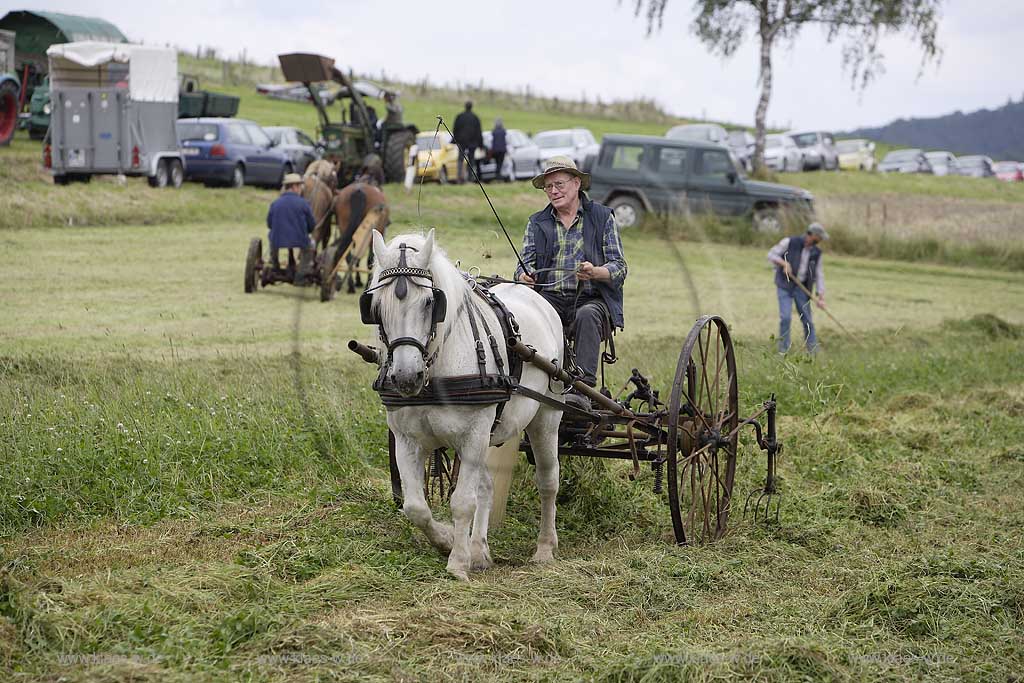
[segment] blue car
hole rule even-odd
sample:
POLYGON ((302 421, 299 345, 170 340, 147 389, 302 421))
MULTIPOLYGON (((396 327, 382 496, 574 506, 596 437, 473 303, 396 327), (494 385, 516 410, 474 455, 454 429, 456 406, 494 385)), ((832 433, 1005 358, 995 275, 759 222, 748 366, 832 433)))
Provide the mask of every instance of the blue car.
POLYGON ((293 164, 287 154, 278 147, 258 124, 247 120, 231 118, 186 118, 176 121, 177 133, 185 165, 185 179, 192 181, 200 181, 207 185, 226 185, 232 187, 240 187, 246 184, 270 187, 280 187, 284 175, 293 171, 293 164))

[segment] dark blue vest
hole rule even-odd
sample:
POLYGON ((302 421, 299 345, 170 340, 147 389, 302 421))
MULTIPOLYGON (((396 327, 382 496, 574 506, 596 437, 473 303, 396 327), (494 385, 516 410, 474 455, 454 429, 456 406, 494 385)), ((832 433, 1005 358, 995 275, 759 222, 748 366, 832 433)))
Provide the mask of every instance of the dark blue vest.
MULTIPOLYGON (((604 265, 606 261, 603 249, 603 238, 604 226, 612 214, 609 208, 589 199, 585 194, 581 193, 581 204, 583 211, 584 256, 588 261, 597 266, 604 265)), ((536 270, 554 268, 558 246, 557 226, 552 211, 552 207, 549 203, 544 209, 532 215, 528 224, 535 229, 534 240, 536 251, 536 270)), ((591 283, 599 293, 609 310, 613 326, 620 328, 624 328, 623 301, 623 293, 621 288, 606 282, 592 281, 591 283)), ((547 271, 538 274, 537 279, 539 283, 550 282, 565 275, 547 271)))
MULTIPOLYGON (((805 239, 805 235, 798 235, 789 238, 784 258, 790 265, 795 278, 798 273, 805 239)), ((817 265, 821 255, 820 249, 814 244, 810 249, 806 274, 802 283, 808 290, 813 292, 816 279, 817 265)), ((776 266, 775 284, 779 287, 792 289, 796 287, 794 283, 788 281, 781 267, 776 266)))

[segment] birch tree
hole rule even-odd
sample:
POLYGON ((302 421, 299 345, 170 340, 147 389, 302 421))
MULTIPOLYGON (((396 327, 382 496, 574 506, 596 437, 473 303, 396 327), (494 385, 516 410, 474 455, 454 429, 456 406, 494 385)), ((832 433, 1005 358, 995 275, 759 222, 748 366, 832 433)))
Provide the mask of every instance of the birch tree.
MULTIPOLYGON (((878 75, 884 72, 884 62, 878 44, 882 35, 906 33, 920 46, 922 53, 921 70, 929 61, 937 61, 941 54, 936 38, 942 0, 694 0, 695 16, 690 29, 712 52, 726 58, 731 57, 750 33, 755 36, 759 47, 759 77, 760 93, 755 112, 755 169, 763 168, 766 123, 773 83, 773 50, 779 43, 792 42, 806 25, 823 26, 828 43, 840 41, 843 68, 848 72, 853 88, 862 90, 878 75)), ((645 19, 648 36, 663 29, 664 12, 670 0, 635 0, 635 15, 645 19)))

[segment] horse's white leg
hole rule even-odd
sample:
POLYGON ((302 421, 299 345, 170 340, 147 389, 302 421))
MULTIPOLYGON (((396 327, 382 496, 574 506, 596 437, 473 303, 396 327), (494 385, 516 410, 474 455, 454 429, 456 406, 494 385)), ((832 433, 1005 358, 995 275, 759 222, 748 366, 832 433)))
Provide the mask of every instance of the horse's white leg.
POLYGON ((403 506, 403 513, 413 524, 424 532, 431 544, 446 553, 452 549, 453 530, 450 525, 438 522, 434 519, 424 496, 424 467, 428 452, 417 443, 396 433, 395 437, 396 459, 400 473, 404 501, 403 506))
MULTIPOLYGON (((463 580, 468 580, 468 572, 472 569, 471 530, 481 502, 478 498, 481 485, 481 477, 490 477, 486 470, 486 450, 488 446, 490 421, 482 421, 478 426, 470 428, 456 448, 460 458, 460 467, 458 481, 450 501, 454 530, 452 547, 448 562, 447 569, 452 575, 463 580)), ((489 515, 490 500, 487 499, 485 515, 489 515)), ((481 530, 486 540, 486 521, 481 530)), ((490 491, 491 484, 489 480, 484 486, 490 491)))
POLYGON ((488 466, 481 466, 479 470, 476 491, 476 506, 470 543, 471 568, 475 570, 480 570, 490 568, 492 564, 487 537, 492 504, 493 490, 493 480, 488 466))
POLYGON ((556 508, 556 498, 559 486, 558 427, 561 417, 561 412, 542 406, 526 430, 529 437, 536 465, 535 478, 541 502, 541 518, 536 552, 532 558, 534 562, 548 562, 553 561, 558 542, 555 524, 556 508))

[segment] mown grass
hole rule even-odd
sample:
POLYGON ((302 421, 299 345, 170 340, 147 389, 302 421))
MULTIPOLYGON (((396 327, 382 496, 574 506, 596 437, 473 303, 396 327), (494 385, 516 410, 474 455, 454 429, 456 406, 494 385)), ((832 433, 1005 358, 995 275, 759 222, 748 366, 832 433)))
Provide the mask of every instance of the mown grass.
MULTIPOLYGON (((559 507, 560 559, 553 567, 530 567, 538 503, 527 464, 520 465, 506 523, 491 536, 498 566, 465 585, 449 581, 441 558, 393 507, 387 482, 383 415, 369 386, 374 371, 341 348, 350 337, 368 339, 349 296, 321 306, 306 291, 285 287, 247 295, 241 292, 242 253, 250 236, 261 234, 262 203, 246 222, 24 229, 7 233, 14 259, 3 304, 0 447, 6 467, 0 473, 0 670, 15 680, 419 680, 426 679, 571 680, 1005 680, 1020 668, 1024 559, 1020 497, 1024 387, 1020 382, 1023 280, 1015 273, 827 256, 830 308, 858 337, 852 340, 818 313, 824 353, 816 359, 773 353, 774 302, 763 248, 673 240, 658 232, 628 233, 627 330, 617 338, 622 361, 609 370, 614 389, 636 365, 666 392, 684 335, 698 313, 723 313, 735 332, 743 412, 775 392, 780 400, 782 525, 764 528, 743 520, 739 505, 763 477, 763 461, 746 435, 740 457, 731 535, 700 549, 674 547, 666 505, 651 490, 651 472, 630 483, 623 465, 566 459, 559 507)), ((449 255, 489 272, 508 272, 513 262, 472 188, 425 187, 419 214, 415 196, 396 195, 396 231, 434 224, 449 255)), ((516 187, 494 186, 496 206, 517 233, 537 197, 516 187)))
MULTIPOLYGON (((1021 668, 1024 570, 1020 509, 1024 392, 1018 376, 1021 328, 988 318, 951 323, 940 330, 880 336, 874 349, 841 344, 826 361, 780 360, 768 349, 739 340, 744 409, 776 389, 783 410, 782 523, 777 528, 753 525, 735 510, 731 536, 712 546, 681 549, 670 544, 667 508, 650 490, 650 472, 631 484, 618 464, 569 461, 560 509, 561 560, 546 568, 528 566, 538 505, 525 462, 518 471, 509 520, 491 536, 498 567, 463 585, 448 580, 442 558, 394 511, 386 481, 383 425, 375 401, 364 392, 370 369, 312 357, 250 362, 243 358, 197 361, 183 366, 115 358, 75 362, 62 357, 4 361, 4 443, 14 445, 1 482, 4 558, 0 597, 0 665, 22 680, 218 680, 226 675, 255 681, 341 679, 650 680, 1006 680, 1021 668)), ((679 339, 650 337, 629 348, 658 381, 670 372, 679 339)), ((763 477, 763 463, 746 439, 737 480, 737 501, 763 477)))

